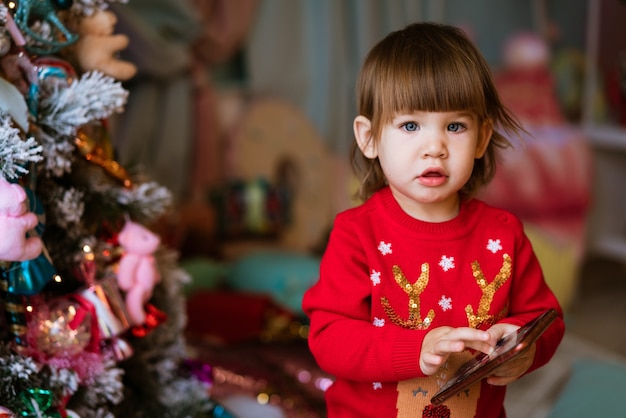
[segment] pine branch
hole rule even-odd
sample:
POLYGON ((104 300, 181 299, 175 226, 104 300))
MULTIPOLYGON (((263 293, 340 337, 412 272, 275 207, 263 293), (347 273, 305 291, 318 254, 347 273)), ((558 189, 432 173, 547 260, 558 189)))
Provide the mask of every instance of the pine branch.
POLYGON ((121 112, 127 100, 128 92, 114 79, 97 71, 84 73, 77 81, 68 84, 60 83, 56 80, 52 80, 46 85, 42 85, 42 96, 39 106, 40 118, 38 123, 54 135, 59 136, 74 136, 79 127, 93 121, 107 118, 113 114, 121 112))
POLYGON ((52 207, 51 211, 54 215, 54 219, 56 220, 56 224, 60 227, 68 230, 77 229, 78 225, 82 219, 85 206, 83 201, 84 193, 74 188, 71 187, 65 190, 61 190, 55 200, 58 203, 52 207))
POLYGON ((0 399, 5 407, 15 410, 20 406, 19 394, 30 388, 38 388, 50 390, 58 399, 74 394, 78 388, 79 383, 77 375, 72 369, 39 364, 31 357, 13 353, 7 344, 0 344, 0 399))
POLYGON ((60 141, 56 139, 42 130, 35 126, 31 129, 38 142, 41 146, 43 150, 44 163, 44 168, 47 173, 56 177, 60 177, 66 173, 70 173, 72 168, 73 159, 74 159, 73 153, 76 147, 70 142, 68 137, 62 137, 60 141))
POLYGON ((15 179, 24 174, 28 173, 26 166, 30 163, 35 163, 42 160, 42 147, 38 145, 34 138, 30 137, 23 141, 18 130, 13 127, 9 116, 3 112, 0 112, 0 172, 6 179, 15 179))
POLYGON ((165 213, 172 203, 172 196, 169 190, 155 182, 147 182, 137 185, 131 189, 118 189, 117 201, 121 204, 134 209, 141 221, 152 221, 165 213))

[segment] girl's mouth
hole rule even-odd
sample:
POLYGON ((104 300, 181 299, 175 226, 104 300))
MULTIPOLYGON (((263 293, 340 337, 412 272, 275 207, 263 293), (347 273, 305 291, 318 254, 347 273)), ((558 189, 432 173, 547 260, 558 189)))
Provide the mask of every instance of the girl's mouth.
POLYGON ((442 185, 447 179, 447 175, 443 171, 439 169, 428 169, 421 174, 418 178, 419 182, 423 185, 433 187, 442 185))
POLYGON ((437 167, 432 167, 434 168, 429 168, 423 171, 420 177, 447 177, 445 173, 442 169, 437 167))

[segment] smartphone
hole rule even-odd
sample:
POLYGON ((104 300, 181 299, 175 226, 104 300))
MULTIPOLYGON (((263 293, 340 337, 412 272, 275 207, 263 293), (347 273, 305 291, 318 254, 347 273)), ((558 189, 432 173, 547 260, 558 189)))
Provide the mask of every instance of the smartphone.
POLYGON ((435 405, 442 403, 447 399, 455 395, 476 382, 488 376, 497 368, 506 362, 513 359, 529 348, 557 317, 557 310, 550 308, 514 332, 507 335, 498 341, 495 348, 491 354, 480 353, 474 358, 463 365, 451 379, 447 381, 431 399, 431 403, 435 405))

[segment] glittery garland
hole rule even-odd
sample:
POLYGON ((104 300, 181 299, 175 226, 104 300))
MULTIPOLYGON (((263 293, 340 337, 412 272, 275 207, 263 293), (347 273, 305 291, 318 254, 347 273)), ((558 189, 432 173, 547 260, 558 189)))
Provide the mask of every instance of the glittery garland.
POLYGON ((26 310, 24 302, 25 297, 8 292, 8 287, 9 287, 7 279, 2 275, 0 278, 0 298, 4 303, 4 309, 9 330, 17 349, 27 347, 26 336, 27 332, 26 319, 26 310))
POLYGON ((219 403, 221 399, 238 394, 244 395, 256 400, 261 405, 271 405, 281 409, 286 418, 317 418, 325 412, 324 392, 332 383, 332 377, 320 370, 315 364, 304 341, 298 341, 291 343, 240 345, 221 347, 190 339, 190 348, 197 350, 197 357, 193 362, 195 371, 199 371, 198 364, 210 365, 211 375, 209 380, 205 374, 204 380, 211 385, 209 392, 212 399, 219 403))

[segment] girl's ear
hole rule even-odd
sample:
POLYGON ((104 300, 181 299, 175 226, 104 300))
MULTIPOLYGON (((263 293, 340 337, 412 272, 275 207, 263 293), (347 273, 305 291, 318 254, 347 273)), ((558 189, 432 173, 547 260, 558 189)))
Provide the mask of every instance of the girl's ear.
POLYGON ((475 155, 475 159, 479 159, 483 157, 490 142, 493 132, 493 124, 489 121, 484 121, 479 132, 479 137, 477 143, 475 155))
POLYGON ((377 151, 375 143, 372 137, 371 121, 367 118, 365 116, 359 115, 354 120, 353 126, 355 138, 358 146, 361 151, 366 158, 373 159, 377 157, 377 151))

